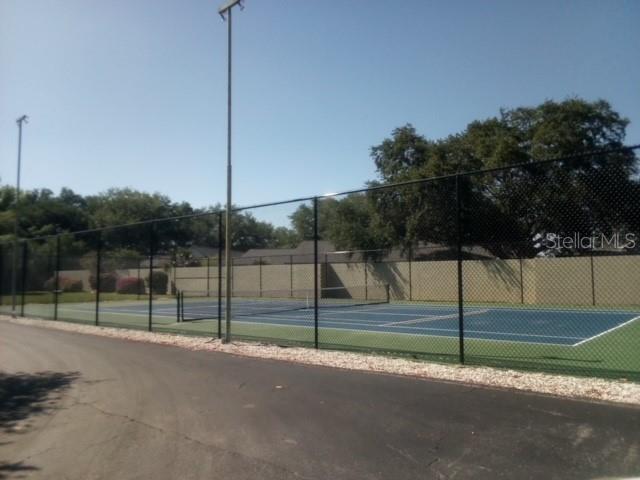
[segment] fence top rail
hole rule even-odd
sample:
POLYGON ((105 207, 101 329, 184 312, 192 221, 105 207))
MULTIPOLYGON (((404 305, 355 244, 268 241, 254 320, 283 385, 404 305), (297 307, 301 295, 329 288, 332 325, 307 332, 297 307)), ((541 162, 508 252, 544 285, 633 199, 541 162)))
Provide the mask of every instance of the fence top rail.
MULTIPOLYGON (((547 164, 592 157, 598 155, 605 155, 630 151, 640 149, 640 144, 625 146, 580 152, 575 154, 519 163, 503 166, 475 170, 425 178, 420 178, 399 182, 376 185, 370 185, 366 187, 330 194, 310 196, 233 208, 231 212, 238 212, 253 209, 282 205, 290 203, 298 203, 342 196, 351 194, 395 188, 399 187, 445 180, 463 176, 471 176, 492 173, 520 168, 529 168, 547 164)), ((0 243, 0 245, 31 240, 42 240, 67 235, 74 235, 95 233, 123 228, 202 217, 212 215, 222 215, 225 210, 215 210, 186 215, 149 219, 130 223, 70 232, 65 232, 35 237, 20 238, 0 243)))

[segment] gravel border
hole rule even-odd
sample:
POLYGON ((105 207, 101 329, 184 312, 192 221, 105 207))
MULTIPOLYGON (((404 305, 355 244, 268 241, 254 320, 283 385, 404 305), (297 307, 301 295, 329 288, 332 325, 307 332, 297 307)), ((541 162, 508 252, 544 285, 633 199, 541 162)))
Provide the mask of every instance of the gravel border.
POLYGON ((201 337, 94 326, 56 321, 22 318, 15 318, 0 314, 0 320, 12 323, 142 342, 173 346, 192 350, 213 351, 249 357, 286 361, 304 364, 346 369, 441 380, 495 388, 533 392, 568 398, 640 405, 640 384, 628 381, 581 377, 474 366, 450 365, 378 355, 297 347, 282 348, 276 345, 235 341, 224 345, 220 340, 201 337))

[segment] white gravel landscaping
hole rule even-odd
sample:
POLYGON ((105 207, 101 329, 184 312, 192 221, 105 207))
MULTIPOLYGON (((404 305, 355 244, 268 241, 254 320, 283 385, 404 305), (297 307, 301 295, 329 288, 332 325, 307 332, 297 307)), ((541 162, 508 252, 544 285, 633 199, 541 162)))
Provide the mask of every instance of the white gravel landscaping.
POLYGON ((510 370, 487 367, 450 365, 378 355, 297 347, 284 348, 274 345, 234 341, 227 345, 216 339, 132 330, 102 327, 62 322, 1 316, 0 320, 23 325, 27 325, 135 341, 173 346, 194 350, 222 352, 241 356, 262 358, 353 370, 374 372, 464 383, 488 387, 526 391, 571 398, 640 405, 640 384, 621 380, 612 380, 510 370))

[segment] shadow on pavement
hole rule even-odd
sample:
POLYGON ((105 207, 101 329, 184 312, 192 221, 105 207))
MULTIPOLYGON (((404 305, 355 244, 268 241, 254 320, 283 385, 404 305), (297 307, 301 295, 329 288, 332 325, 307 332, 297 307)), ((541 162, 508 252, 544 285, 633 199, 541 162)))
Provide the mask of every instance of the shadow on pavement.
MULTIPOLYGON (((54 409, 61 393, 67 389, 80 375, 76 372, 69 372, 63 373, 46 371, 31 374, 23 373, 6 373, 0 372, 0 431, 4 434, 19 434, 27 430, 31 418, 35 416, 45 414, 54 409)), ((39 469, 21 461, 13 462, 0 461, 0 479, 24 477, 26 473, 39 469)), ((11 442, 2 442, 6 444, 11 442)))

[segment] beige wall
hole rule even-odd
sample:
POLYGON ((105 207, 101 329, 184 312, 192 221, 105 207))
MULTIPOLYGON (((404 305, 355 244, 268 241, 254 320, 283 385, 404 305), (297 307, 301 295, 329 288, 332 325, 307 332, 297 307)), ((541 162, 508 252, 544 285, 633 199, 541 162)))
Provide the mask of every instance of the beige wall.
POLYGON ((387 263, 372 263, 367 265, 367 285, 381 285, 388 284, 390 296, 392 300, 405 300, 410 298, 410 288, 409 277, 410 273, 409 262, 391 262, 387 263))
POLYGON ((233 266, 233 275, 232 279, 233 291, 238 293, 240 295, 246 295, 253 296, 260 291, 260 265, 249 265, 247 266, 233 266))
POLYGON ((640 256, 627 256, 625 257, 594 257, 595 297, 597 305, 640 305, 640 256))
MULTIPOLYGON (((538 258, 523 260, 468 260, 463 262, 464 295, 467 302, 486 302, 565 305, 591 305, 595 296, 596 305, 640 305, 640 256, 599 256, 592 259, 588 257, 562 258, 538 258), (592 260, 595 283, 592 287, 592 260)), ((388 284, 392 300, 403 300, 444 302, 458 301, 457 261, 422 261, 420 262, 350 263, 318 264, 320 287, 333 286, 359 287, 388 284)), ((259 294, 261 288, 265 293, 271 290, 289 291, 293 275, 293 290, 313 289, 313 264, 295 264, 291 265, 251 265, 234 267, 234 291, 259 294)), ((206 291, 206 267, 184 267, 169 273, 172 281, 177 276, 176 285, 179 290, 206 291)), ((82 270, 60 271, 63 276, 82 280, 85 290, 89 289, 88 272, 82 270)), ((217 294, 217 268, 211 268, 209 291, 217 294)), ((137 276, 137 270, 122 270, 121 275, 137 276)), ((146 278, 147 272, 141 270, 141 278, 146 278)))
POLYGON ((89 280, 90 272, 87 270, 65 270, 60 272, 59 276, 68 278, 74 280, 78 280, 82 281, 83 286, 83 290, 88 291, 90 290, 90 285, 89 280))
POLYGON ((592 300, 590 257, 575 257, 573 258, 540 258, 523 260, 523 272, 525 296, 525 303, 532 304, 575 305, 592 305, 592 300))
POLYGON ((463 262, 463 292, 465 301, 478 302, 521 303, 520 260, 495 260, 471 260, 463 262))
POLYGON ((417 301, 456 301, 458 297, 457 282, 457 261, 432 261, 430 262, 412 262, 411 269, 411 280, 412 300, 417 301))

